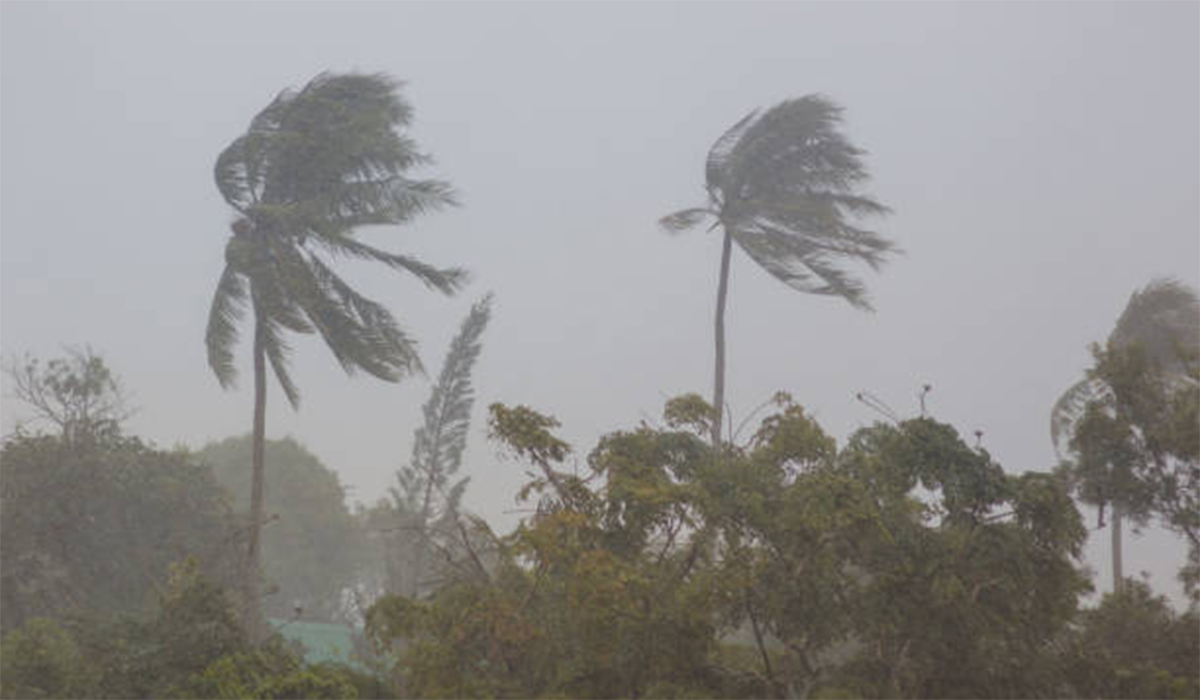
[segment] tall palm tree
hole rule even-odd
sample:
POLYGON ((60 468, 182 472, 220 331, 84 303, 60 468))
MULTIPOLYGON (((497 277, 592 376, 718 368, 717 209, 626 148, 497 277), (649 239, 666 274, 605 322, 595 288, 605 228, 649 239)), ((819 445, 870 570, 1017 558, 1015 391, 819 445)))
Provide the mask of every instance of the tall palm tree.
MULTIPOLYGON (((1175 279, 1161 278, 1152 281, 1139 291, 1135 290, 1106 342, 1109 349, 1124 350, 1135 346, 1140 348, 1146 360, 1160 368, 1171 381, 1193 381, 1186 373, 1187 359, 1200 351, 1200 302, 1195 291, 1175 279)), ((1114 404, 1114 390, 1102 379, 1090 373, 1065 391, 1052 408, 1050 420, 1051 438, 1059 458, 1067 465, 1075 455, 1073 440, 1090 407, 1114 404)), ((1099 507, 1101 525, 1105 506, 1110 506, 1113 591, 1117 591, 1122 585, 1122 526, 1129 504, 1122 496, 1122 488, 1091 483, 1080 483, 1080 493, 1083 500, 1099 507)), ((1129 474, 1107 474, 1106 480, 1121 482, 1127 488, 1134 483, 1129 474)), ((1110 472, 1119 468, 1114 463, 1106 467, 1110 472)))
POLYGON ((711 218, 724 232, 715 322, 714 418, 710 433, 714 444, 720 444, 724 403, 725 355, 724 320, 731 249, 734 240, 757 263, 780 281, 802 292, 841 297, 858 309, 871 310, 864 285, 842 266, 845 261, 860 261, 877 270, 895 246, 874 232, 851 225, 854 216, 884 214, 890 210, 858 190, 868 176, 860 157, 865 153, 851 144, 838 130, 843 110, 824 96, 811 95, 783 102, 764 112, 753 111, 723 134, 710 150, 706 165, 707 205, 682 210, 660 219, 660 225, 670 233, 681 232, 711 218))
POLYGON ((267 362, 293 409, 298 406, 299 392, 288 371, 289 346, 284 333, 319 333, 347 374, 360 370, 389 382, 423 370, 414 343, 384 306, 360 295, 336 273, 321 255, 372 260, 414 275, 430 288, 452 295, 465 281, 465 273, 457 269, 439 269, 415 259, 377 249, 354 238, 358 227, 406 223, 419 214, 454 204, 453 190, 446 182, 408 179, 407 170, 429 160, 401 130, 411 119, 411 109, 398 92, 399 83, 384 74, 320 74, 301 89, 283 91, 251 121, 249 129, 218 156, 214 176, 220 193, 237 214, 225 252, 226 265, 215 290, 206 333, 208 362, 223 387, 233 387, 236 375, 232 352, 247 306, 252 312, 255 392, 248 564, 242 590, 246 627, 255 638, 260 626, 257 583, 260 531, 263 521, 263 460, 267 362))

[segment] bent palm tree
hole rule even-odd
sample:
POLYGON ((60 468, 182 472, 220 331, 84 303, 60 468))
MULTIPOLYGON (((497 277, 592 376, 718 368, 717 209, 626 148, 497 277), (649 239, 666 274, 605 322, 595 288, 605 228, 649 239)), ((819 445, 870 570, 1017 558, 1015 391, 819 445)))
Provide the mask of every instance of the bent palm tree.
MULTIPOLYGON (((1147 361, 1156 365, 1173 381, 1192 381, 1186 373, 1186 360, 1200 351, 1200 302, 1195 291, 1175 280, 1163 278, 1151 281, 1145 288, 1132 294, 1107 341, 1109 349, 1140 348, 1147 361)), ((1067 463, 1077 450, 1073 442, 1090 406, 1112 405, 1116 400, 1112 388, 1103 379, 1089 375, 1066 390, 1052 408, 1050 420, 1051 438, 1060 460, 1067 463)), ((1099 507, 1102 526, 1105 505, 1111 506, 1111 535, 1113 590, 1117 592, 1123 580, 1122 561, 1122 524, 1128 505, 1121 496, 1122 489, 1093 482, 1084 477, 1079 485, 1082 500, 1099 507)), ((1133 482, 1127 475, 1107 474, 1104 481, 1116 480, 1127 485, 1133 482)), ((1117 468, 1113 463, 1106 468, 1110 472, 1117 468)))
POLYGON ((724 399, 725 352, 724 323, 731 245, 734 241, 767 272, 798 291, 841 297, 857 308, 871 310, 863 284, 841 266, 845 260, 860 261, 877 270, 895 246, 876 233, 850 224, 851 216, 887 214, 888 208, 857 191, 868 176, 857 149, 838 131, 842 109, 824 97, 811 95, 781 103, 762 113, 754 110, 717 139, 706 160, 707 205, 681 210, 659 221, 668 232, 681 232, 711 217, 724 231, 715 323, 714 418, 710 434, 715 445, 721 440, 724 399))
POLYGON ((404 172, 428 160, 399 129, 409 124, 411 109, 398 93, 399 84, 385 75, 321 74, 299 90, 285 90, 252 120, 249 130, 220 153, 215 166, 216 186, 238 215, 225 250, 226 265, 213 298, 206 334, 208 362, 223 388, 233 387, 236 375, 232 350, 247 305, 253 313, 253 349, 255 388, 248 564, 242 591, 246 626, 254 638, 259 627, 257 579, 263 500, 263 458, 267 362, 293 408, 298 406, 299 393, 288 371, 289 348, 284 332, 319 333, 347 374, 359 370, 391 382, 422 369, 413 340, 406 335, 386 308, 359 294, 335 273, 320 253, 376 261, 413 275, 432 288, 449 295, 465 282, 465 273, 457 269, 438 269, 414 259, 380 250, 355 239, 354 230, 362 226, 405 223, 419 214, 455 203, 450 185, 438 181, 408 179, 404 172))

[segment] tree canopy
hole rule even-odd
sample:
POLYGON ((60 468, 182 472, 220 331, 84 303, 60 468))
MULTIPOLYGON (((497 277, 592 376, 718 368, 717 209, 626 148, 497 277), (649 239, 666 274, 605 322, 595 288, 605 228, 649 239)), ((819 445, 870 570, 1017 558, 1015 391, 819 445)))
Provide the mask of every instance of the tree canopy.
MULTIPOLYGON (((329 621, 344 621, 347 613, 344 593, 356 582, 365 544, 362 532, 346 500, 346 491, 337 474, 294 439, 268 440, 265 447, 266 511, 269 522, 263 533, 263 576, 266 584, 262 607, 264 615, 275 618, 329 621)), ((242 518, 247 518, 251 459, 251 436, 247 435, 208 444, 196 453, 196 459, 211 467, 219 484, 230 494, 233 507, 242 518)))
POLYGON ((399 651, 398 669, 410 694, 425 697, 497 696, 550 697, 819 697, 823 695, 906 697, 1022 696, 1059 692, 1061 678, 1026 673, 1067 629, 1087 581, 1077 563, 1085 532, 1075 507, 1059 482, 1046 474, 1006 475, 986 452, 968 447, 951 427, 926 418, 862 430, 841 451, 806 412, 784 395, 748 445, 713 449, 704 439, 713 410, 693 395, 669 402, 663 427, 642 426, 603 437, 588 456, 588 475, 571 474, 560 467, 570 447, 552 434, 557 422, 526 407, 491 407, 492 436, 536 469, 522 494, 537 510, 508 536, 490 535, 484 565, 469 569, 424 600, 385 596, 368 613, 368 631, 381 646, 399 651))

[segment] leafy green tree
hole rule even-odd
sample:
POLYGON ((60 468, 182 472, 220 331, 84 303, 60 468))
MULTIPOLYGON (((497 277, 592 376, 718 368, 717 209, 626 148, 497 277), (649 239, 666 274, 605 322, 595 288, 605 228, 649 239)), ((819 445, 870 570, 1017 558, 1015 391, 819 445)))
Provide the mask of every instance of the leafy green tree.
POLYGON ((285 90, 252 120, 249 129, 220 154, 215 165, 215 181, 224 199, 238 213, 225 251, 226 265, 216 288, 206 334, 208 362, 223 387, 234 385, 233 347, 247 306, 252 310, 255 392, 248 570, 242 591, 245 621, 252 632, 260 623, 256 577, 260 561, 259 532, 263 524, 264 441, 267 361, 293 408, 298 404, 299 393, 288 372, 288 347, 284 332, 319 333, 347 374, 360 370, 390 382, 422 369, 414 344, 386 308, 354 291, 322 258, 322 253, 379 262, 414 275, 432 289, 451 295, 466 279, 458 269, 439 269, 410 257, 379 250, 356 239, 355 230, 364 226, 404 224, 421 214, 455 203, 450 185, 439 181, 410 179, 405 173, 428 159, 401 130, 410 122, 411 109, 398 92, 399 83, 382 74, 320 74, 300 90, 285 90))
MULTIPOLYGON (((40 639, 47 651, 60 655, 55 649, 70 648, 79 651, 72 672, 81 681, 67 687, 36 675, 25 676, 18 680, 33 697, 128 698, 177 697, 176 687, 192 674, 202 671, 210 660, 238 651, 244 643, 237 620, 222 590, 199 575, 195 560, 189 559, 169 567, 161 589, 157 593, 153 612, 147 615, 86 614, 66 616, 54 627, 62 637, 50 645, 44 635, 40 639), (49 695, 56 684, 63 693, 49 695)), ((13 647, 14 639, 26 644, 31 632, 45 629, 46 621, 36 620, 6 635, 5 644, 13 647)), ((10 664, 18 669, 21 665, 8 655, 1 658, 7 681, 10 664)))
POLYGON ((92 684, 85 657, 75 640, 59 625, 47 618, 32 618, 21 627, 5 635, 0 650, 0 698, 56 698, 85 697, 92 684))
POLYGON ((352 671, 340 667, 307 665, 275 638, 269 643, 256 648, 222 656, 211 662, 201 673, 190 676, 177 694, 182 697, 236 699, 245 698, 279 699, 302 698, 348 699, 377 696, 360 694, 352 671))
POLYGON ((386 595, 367 614, 368 635, 400 655, 397 667, 411 695, 428 697, 497 696, 542 697, 911 697, 1052 696, 1059 680, 1040 660, 1064 632, 1088 583, 1075 564, 1086 533, 1070 496, 1051 475, 1007 476, 986 452, 970 449, 951 427, 925 419, 864 430, 841 452, 810 416, 783 394, 747 446, 708 443, 714 410, 693 394, 667 403, 664 429, 645 425, 605 436, 588 456, 586 475, 562 469, 571 447, 553 434, 557 421, 525 407, 491 406, 491 435, 534 470, 519 497, 534 502, 534 511, 511 535, 491 539, 494 564, 449 581, 422 600, 386 595))
POLYGON ((828 682, 867 697, 1061 697, 1061 678, 1043 662, 1074 617, 1079 596, 1091 588, 1078 565, 1086 534, 1081 517, 1061 483, 1050 474, 1007 475, 985 450, 969 448, 953 428, 924 417, 896 425, 879 425, 857 432, 839 456, 838 471, 865 487, 884 535, 855 541, 852 561, 857 593, 851 613, 855 651, 847 664, 829 670, 828 682))
POLYGON ((70 616, 58 622, 37 618, 6 635, 0 647, 0 696, 28 698, 328 698, 389 697, 385 687, 376 679, 335 664, 308 664, 277 635, 254 647, 247 643, 231 602, 223 590, 200 575, 193 559, 170 566, 152 614, 141 616, 70 616))
POLYGON ((660 223, 668 232, 681 232, 711 218, 724 232, 715 319, 714 419, 710 422, 713 444, 720 443, 724 402, 725 358, 724 320, 732 242, 736 242, 758 265, 787 285, 802 292, 841 297, 857 308, 870 310, 864 285, 843 267, 845 261, 862 262, 877 270, 895 246, 874 232, 852 224, 854 216, 886 214, 887 208, 858 190, 868 175, 860 157, 865 153, 851 144, 839 130, 842 109, 821 95, 810 95, 778 104, 765 112, 753 111, 720 136, 710 151, 706 165, 707 205, 681 210, 661 219, 660 223))
MULTIPOLYGON (((1085 378, 1066 390, 1051 411, 1051 437, 1063 462, 1062 470, 1083 502, 1100 507, 1100 524, 1104 524, 1104 506, 1111 506, 1113 591, 1122 586, 1122 522, 1128 516, 1143 524, 1155 510, 1177 512, 1176 525, 1183 525, 1200 506, 1193 496, 1189 503, 1178 502, 1200 485, 1200 476, 1196 476, 1196 391, 1200 383, 1195 361, 1200 355, 1200 306, 1195 291, 1172 279, 1159 279, 1134 292, 1104 347, 1092 346, 1097 361, 1085 378), (1189 450, 1192 468, 1171 469, 1171 451, 1186 464, 1189 450)), ((1195 546, 1199 514, 1188 528, 1195 546)))
MULTIPOLYGON (((678 531, 681 523, 638 519, 639 526, 624 528, 621 504, 590 490, 581 478, 559 469, 571 448, 551 433, 557 422, 525 407, 509 408, 498 404, 491 407, 490 430, 514 455, 534 466, 539 474, 522 493, 537 502, 538 514, 507 538, 492 538, 495 566, 479 566, 447 582, 425 600, 387 595, 368 614, 368 633, 379 642, 403 650, 399 667, 410 695, 425 697, 607 697, 670 696, 709 684, 720 687, 716 672, 706 668, 714 642, 711 612, 716 602, 707 581, 691 581, 689 556, 670 546, 647 552, 636 545, 655 524, 678 531)), ((656 490, 651 505, 638 496, 651 486, 654 472, 665 478, 671 441, 656 443, 649 434, 610 437, 611 456, 594 455, 609 469, 625 461, 615 453, 628 450, 653 452, 664 463, 623 479, 621 501, 644 513, 656 510, 673 521, 682 511, 666 501, 683 496, 656 490)), ((689 450, 708 451, 696 437, 682 436, 689 450)))
MULTIPOLYGON (((337 475, 293 438, 265 441, 264 466, 266 492, 264 508, 269 524, 263 531, 262 554, 263 574, 271 592, 263 597, 262 610, 267 617, 338 622, 345 619, 343 593, 355 584, 365 545, 364 536, 346 502, 346 492, 337 475)), ((211 467, 219 484, 232 495, 232 504, 238 514, 245 514, 249 506, 250 465, 252 460, 252 437, 247 435, 209 444, 196 453, 196 458, 211 467)))
POLYGON ((154 587, 169 563, 196 555, 207 575, 219 582, 231 582, 239 575, 241 560, 231 545, 234 529, 225 496, 210 471, 186 453, 157 451, 134 438, 116 437, 96 442, 69 441, 61 436, 16 434, 5 441, 0 451, 0 593, 3 597, 2 629, 7 630, 33 617, 57 617, 71 612, 103 614, 136 613, 151 603, 154 587))
POLYGON ((415 431, 411 461, 397 472, 398 488, 391 488, 392 501, 387 513, 391 522, 385 542, 388 571, 385 589, 414 597, 429 589, 429 571, 436 560, 455 556, 454 548, 458 537, 460 503, 470 477, 456 478, 466 446, 474 397, 471 373, 482 347, 481 336, 490 318, 491 300, 490 294, 474 305, 451 344, 439 376, 423 409, 424 424, 415 431))
POLYGON ((1055 661, 1064 669, 1070 695, 1077 697, 1104 698, 1192 698, 1200 696, 1200 676, 1197 672, 1197 660, 1200 656, 1200 619, 1194 609, 1182 614, 1176 613, 1164 597, 1153 595, 1146 583, 1129 579, 1118 593, 1106 594, 1099 606, 1082 612, 1073 631, 1059 646, 1055 661))

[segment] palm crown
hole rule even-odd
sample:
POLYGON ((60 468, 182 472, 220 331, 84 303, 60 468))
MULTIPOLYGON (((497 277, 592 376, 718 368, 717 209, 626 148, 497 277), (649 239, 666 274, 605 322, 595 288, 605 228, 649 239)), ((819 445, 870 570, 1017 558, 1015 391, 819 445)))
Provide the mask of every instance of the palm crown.
POLYGON ((713 216, 752 259, 775 277, 799 291, 842 297, 856 307, 870 309, 863 284, 839 265, 845 259, 860 260, 876 270, 895 246, 876 233, 850 224, 851 216, 888 213, 887 207, 856 191, 868 175, 860 157, 865 152, 853 146, 838 130, 842 109, 821 95, 810 95, 781 103, 764 112, 752 111, 717 140, 706 159, 707 206, 678 211, 659 221, 670 232, 683 231, 713 216))
POLYGON ((238 216, 225 250, 226 263, 212 303, 206 335, 208 362, 224 388, 233 385, 236 375, 232 350, 248 302, 256 317, 265 355, 293 407, 300 396, 287 371, 289 347, 283 332, 319 333, 347 373, 361 370, 391 382, 422 368, 413 343, 385 307, 359 294, 335 273, 322 254, 373 260, 413 275, 432 288, 450 295, 466 281, 460 269, 438 269, 413 258, 380 250, 356 239, 353 232, 360 226, 404 223, 418 214, 455 203, 451 187, 441 181, 408 179, 406 171, 429 160, 401 131, 411 120, 411 110, 397 92, 399 84, 385 75, 319 75, 301 89, 283 91, 251 121, 248 131, 230 144, 218 157, 215 168, 216 186, 238 216))
MULTIPOLYGON (((1152 281, 1143 289, 1132 294, 1108 339, 1109 346, 1118 348, 1139 347, 1149 361, 1157 365, 1171 378, 1183 380, 1186 361, 1200 352, 1200 302, 1195 291, 1175 279, 1161 278, 1152 281)), ((1069 450, 1069 442, 1074 432, 1074 427, 1083 415, 1089 403, 1106 397, 1110 389, 1101 379, 1088 377, 1072 385, 1056 402, 1051 413, 1051 435, 1056 451, 1063 457, 1069 450)))
POLYGON ((888 208, 856 191, 868 175, 859 156, 863 155, 838 131, 842 109, 818 94, 783 102, 764 112, 753 111, 722 135, 710 150, 706 165, 707 206, 681 210, 659 221, 668 232, 681 232, 712 216, 724 230, 715 319, 715 367, 711 432, 714 445, 720 444, 724 406, 724 319, 732 242, 736 241, 751 258, 772 275, 798 291, 842 297, 858 309, 871 309, 863 283, 841 266, 848 260, 863 262, 876 270, 895 246, 877 234, 850 223, 853 216, 886 213, 888 208))

